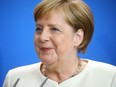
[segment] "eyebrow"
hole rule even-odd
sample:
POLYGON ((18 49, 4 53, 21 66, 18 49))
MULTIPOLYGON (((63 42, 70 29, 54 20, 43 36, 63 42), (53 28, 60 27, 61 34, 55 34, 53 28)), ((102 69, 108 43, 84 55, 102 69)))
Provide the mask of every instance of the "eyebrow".
MULTIPOLYGON (((63 28, 63 27, 57 24, 48 24, 49 27, 57 26, 61 28, 63 28)), ((42 28, 42 25, 38 23, 38 24, 35 25, 37 26, 41 26, 42 28)))
POLYGON ((57 24, 49 24, 48 26, 52 27, 56 26, 57 27, 63 28, 63 27, 57 24))

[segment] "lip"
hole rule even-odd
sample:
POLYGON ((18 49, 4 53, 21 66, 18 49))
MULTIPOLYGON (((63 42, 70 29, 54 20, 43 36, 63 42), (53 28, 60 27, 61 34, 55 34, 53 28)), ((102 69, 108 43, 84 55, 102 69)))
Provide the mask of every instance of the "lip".
POLYGON ((47 47, 43 47, 39 49, 43 50, 42 51, 46 52, 52 50, 54 48, 47 47))

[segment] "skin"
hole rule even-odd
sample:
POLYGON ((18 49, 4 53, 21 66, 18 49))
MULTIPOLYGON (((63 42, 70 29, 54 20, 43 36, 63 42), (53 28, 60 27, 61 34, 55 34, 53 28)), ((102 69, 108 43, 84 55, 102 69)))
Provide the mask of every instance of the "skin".
POLYGON ((48 14, 50 15, 45 15, 37 20, 36 23, 36 31, 34 40, 36 51, 43 64, 46 65, 46 73, 47 77, 48 77, 53 80, 57 82, 61 82, 67 79, 74 73, 77 68, 78 60, 77 53, 77 49, 78 47, 81 43, 83 39, 84 34, 82 29, 80 29, 76 32, 73 31, 74 29, 66 23, 66 22, 60 12, 56 11, 52 11, 48 14))

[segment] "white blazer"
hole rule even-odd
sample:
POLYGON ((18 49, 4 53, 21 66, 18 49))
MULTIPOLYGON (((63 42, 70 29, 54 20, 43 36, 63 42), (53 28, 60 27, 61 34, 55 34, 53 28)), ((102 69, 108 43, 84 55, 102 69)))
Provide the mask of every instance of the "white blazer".
POLYGON ((46 77, 41 74, 40 69, 41 62, 39 63, 34 64, 20 67, 10 70, 6 76, 3 86, 3 87, 116 87, 116 67, 108 64, 94 61, 90 60, 89 61, 87 65, 84 70, 80 73, 78 75, 66 80, 59 84, 56 82, 50 79, 46 79, 46 77), (43 83, 43 86, 42 85, 43 83))

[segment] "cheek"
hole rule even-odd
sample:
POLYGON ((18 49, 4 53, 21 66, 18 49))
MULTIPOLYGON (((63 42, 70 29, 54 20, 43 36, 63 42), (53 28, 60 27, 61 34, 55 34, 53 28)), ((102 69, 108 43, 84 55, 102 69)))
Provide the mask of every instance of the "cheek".
POLYGON ((38 42, 36 36, 34 39, 34 43, 35 47, 37 46, 38 42))
POLYGON ((69 47, 70 49, 74 47, 73 46, 72 40, 67 37, 68 38, 59 38, 61 39, 57 38, 55 40, 56 50, 58 55, 63 55, 67 50, 68 52, 69 47))
POLYGON ((39 35, 38 37, 35 33, 34 42, 35 46, 39 46, 39 35))
POLYGON ((34 43, 37 54, 39 51, 39 41, 37 37, 35 35, 34 39, 34 43))

